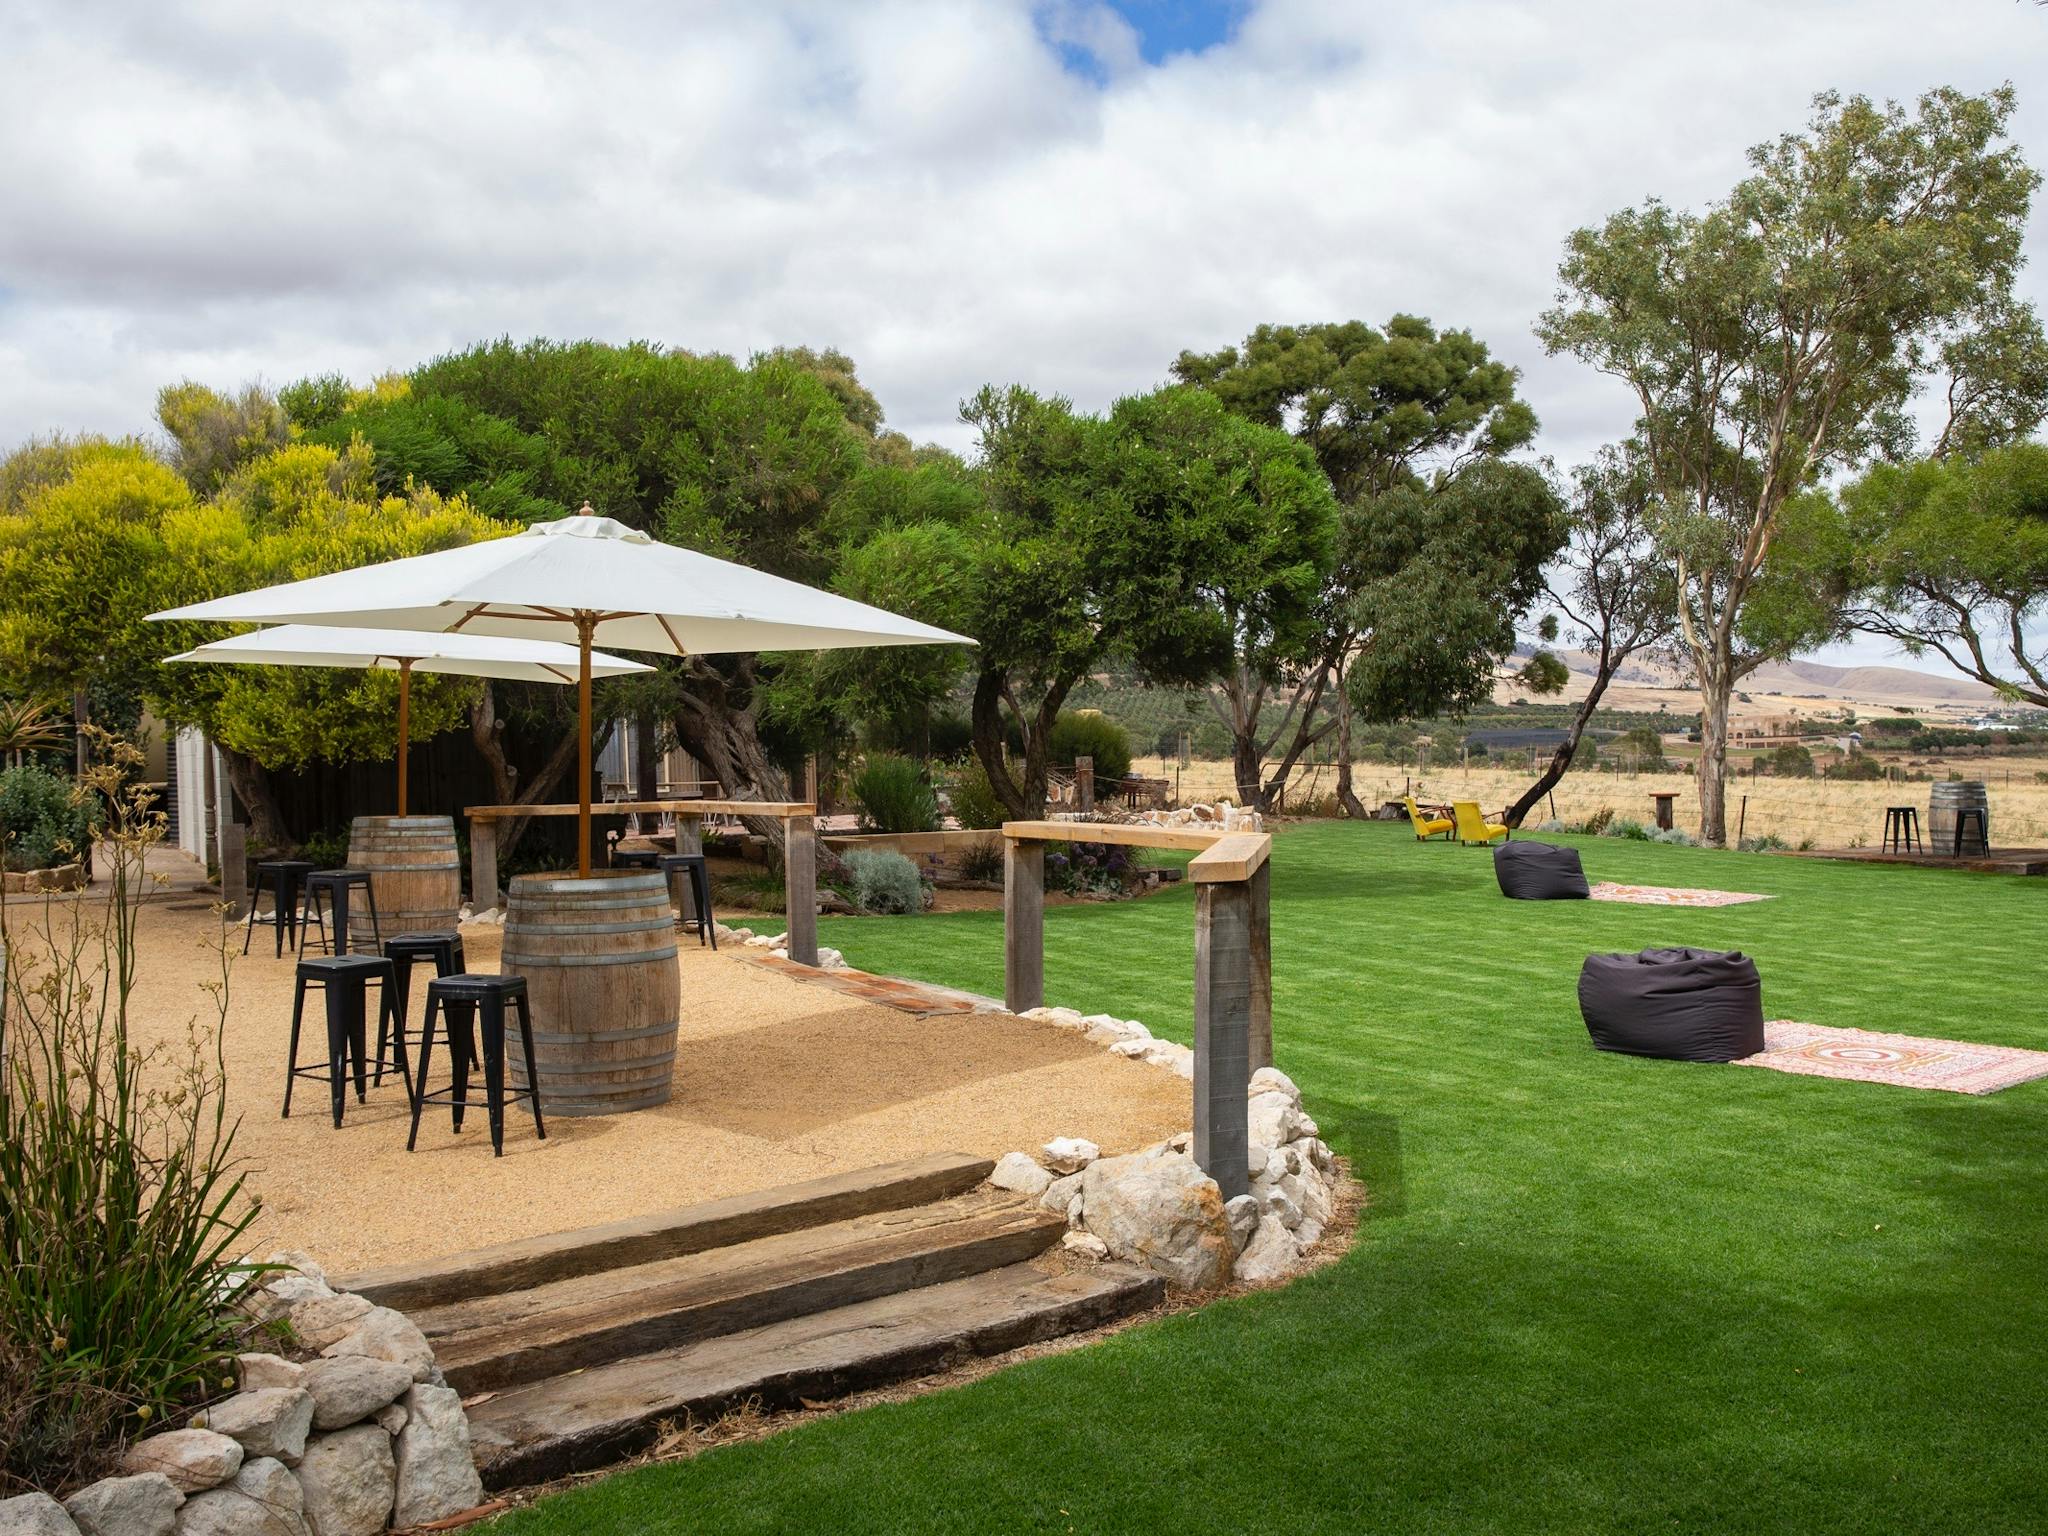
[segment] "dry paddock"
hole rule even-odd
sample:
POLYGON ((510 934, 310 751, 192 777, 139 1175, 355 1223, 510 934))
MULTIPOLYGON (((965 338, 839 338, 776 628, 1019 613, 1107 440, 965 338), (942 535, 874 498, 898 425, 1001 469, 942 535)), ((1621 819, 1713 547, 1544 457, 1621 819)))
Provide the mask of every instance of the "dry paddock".
MULTIPOLYGON (((300 1080, 289 1121, 280 1116, 292 992, 293 958, 275 959, 262 929, 249 955, 231 960, 224 1041, 231 1110, 241 1117, 236 1146, 259 1205, 250 1251, 296 1246, 341 1269, 430 1257, 944 1150, 995 1156, 1061 1135, 1085 1135, 1112 1152, 1151 1143, 1189 1124, 1190 1086, 1171 1072, 1114 1057, 1067 1031, 1001 1014, 924 1017, 861 1001, 703 949, 681 935, 682 1008, 674 1098, 666 1107, 620 1116, 550 1121, 546 1141, 537 1140, 521 1105, 508 1114, 504 1157, 493 1159, 480 1106, 454 1135, 445 1110, 428 1109, 417 1153, 406 1153, 407 1096, 391 1077, 331 1128, 324 1082, 300 1080)), ((193 1027, 210 1028, 214 1004, 203 988, 219 975, 218 920, 198 895, 178 893, 153 900, 140 915, 134 1017, 140 1047, 178 1048, 193 1027)), ((497 970, 500 933, 475 926, 463 932, 471 970, 497 970)), ((37 948, 24 926, 44 921, 42 904, 13 900, 6 911, 17 957, 37 948)), ((301 1057, 318 1059, 313 1000, 301 1057)), ((91 905, 52 907, 60 923, 91 905)), ((415 973, 415 1010, 425 978, 415 973)))

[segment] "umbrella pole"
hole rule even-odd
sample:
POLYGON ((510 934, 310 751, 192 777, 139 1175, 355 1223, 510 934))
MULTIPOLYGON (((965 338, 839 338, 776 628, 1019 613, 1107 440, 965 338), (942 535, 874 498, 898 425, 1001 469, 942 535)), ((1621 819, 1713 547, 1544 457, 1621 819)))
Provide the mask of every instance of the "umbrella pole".
POLYGON ((404 818, 408 813, 409 708, 412 659, 402 658, 398 662, 399 684, 398 717, 397 803, 397 815, 404 818))
POLYGON ((590 879, 592 744, 591 655, 595 616, 586 612, 576 614, 579 656, 578 688, 579 765, 578 812, 578 866, 580 878, 590 879))

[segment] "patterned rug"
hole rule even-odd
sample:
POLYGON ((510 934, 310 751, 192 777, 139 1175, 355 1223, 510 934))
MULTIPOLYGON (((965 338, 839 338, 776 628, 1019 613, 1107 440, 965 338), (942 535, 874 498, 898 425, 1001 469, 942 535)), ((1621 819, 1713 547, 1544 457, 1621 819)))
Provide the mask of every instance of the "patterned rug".
POLYGON ((2048 1052, 1906 1036, 1780 1020, 1766 1022, 1766 1050, 1733 1063, 1793 1073, 1981 1095, 2048 1075, 2048 1052))
POLYGON ((1773 899, 1770 895, 1703 889, 1626 885, 1603 881, 1592 884, 1589 897, 1593 900, 1649 905, 1693 907, 1722 907, 1773 899))

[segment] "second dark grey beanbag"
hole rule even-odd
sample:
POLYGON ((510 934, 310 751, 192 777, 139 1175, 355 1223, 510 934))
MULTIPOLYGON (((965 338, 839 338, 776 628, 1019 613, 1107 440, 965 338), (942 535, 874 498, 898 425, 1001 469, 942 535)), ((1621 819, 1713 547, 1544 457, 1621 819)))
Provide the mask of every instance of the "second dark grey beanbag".
POLYGON ((1503 842, 1494 848, 1494 870, 1501 890, 1506 897, 1525 900, 1586 899, 1590 894, 1577 849, 1536 842, 1503 842))
POLYGON ((1753 962, 1743 954, 1676 948, 1645 950, 1637 954, 1594 954, 1585 960, 1578 986, 1580 1008, 1594 1045, 1600 1049, 1670 1059, 1721 1063, 1758 1053, 1765 1045, 1760 978, 1753 962))

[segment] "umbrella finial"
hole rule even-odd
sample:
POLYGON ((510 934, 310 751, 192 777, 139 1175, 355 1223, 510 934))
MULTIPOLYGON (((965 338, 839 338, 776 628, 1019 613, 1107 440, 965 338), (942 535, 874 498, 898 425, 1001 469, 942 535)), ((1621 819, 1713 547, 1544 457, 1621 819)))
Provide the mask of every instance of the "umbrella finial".
POLYGON ((580 507, 576 515, 581 516, 594 516, 596 515, 592 506, 586 498, 580 507))

